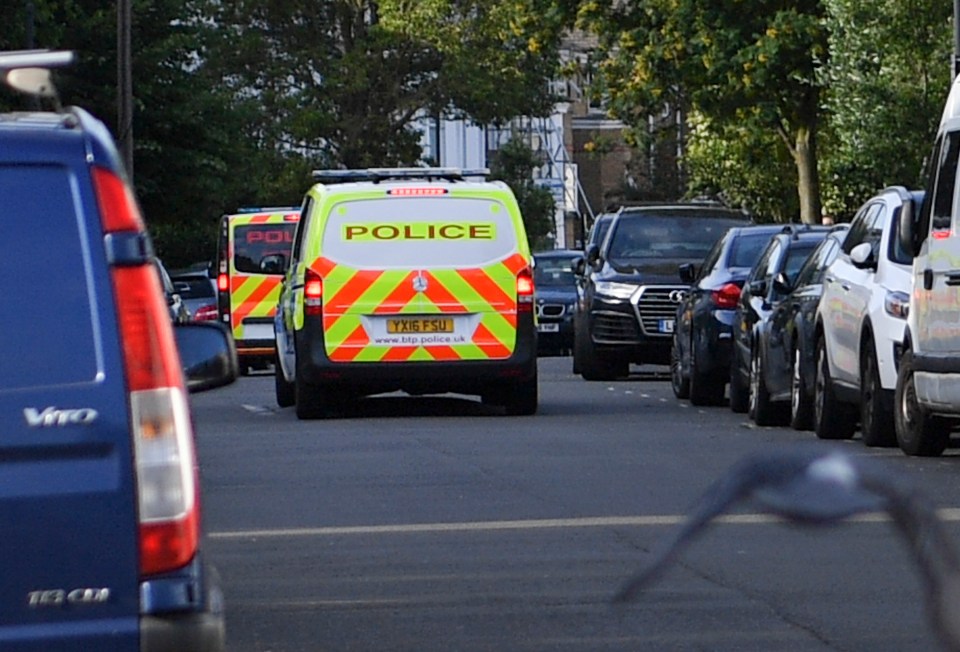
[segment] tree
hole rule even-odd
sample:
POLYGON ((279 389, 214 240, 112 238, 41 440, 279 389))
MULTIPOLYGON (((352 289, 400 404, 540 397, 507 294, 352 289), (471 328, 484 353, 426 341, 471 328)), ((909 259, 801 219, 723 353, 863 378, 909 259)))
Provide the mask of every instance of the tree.
POLYGON ((496 153, 491 166, 492 178, 502 180, 509 185, 517 199, 530 245, 535 250, 550 248, 555 237, 554 219, 555 203, 550 191, 535 184, 531 173, 543 163, 533 150, 520 138, 513 138, 503 145, 496 153))
POLYGON ((880 188, 891 185, 905 185, 910 188, 921 187, 921 170, 924 157, 929 154, 950 80, 951 5, 935 0, 823 0, 827 10, 826 24, 830 32, 831 61, 823 70, 824 85, 828 89, 824 97, 828 128, 823 143, 823 191, 825 209, 833 215, 847 217, 880 188))
POLYGON ((781 0, 751 0, 740 3, 734 13, 728 5, 702 0, 651 0, 641 3, 586 0, 580 8, 579 25, 599 35, 602 55, 599 65, 612 113, 630 125, 644 129, 647 117, 669 107, 698 111, 721 129, 732 124, 763 130, 779 138, 794 161, 801 220, 810 223, 820 221, 820 207, 817 144, 821 115, 821 81, 817 73, 829 57, 822 4, 817 0, 802 0, 788 3, 781 0))

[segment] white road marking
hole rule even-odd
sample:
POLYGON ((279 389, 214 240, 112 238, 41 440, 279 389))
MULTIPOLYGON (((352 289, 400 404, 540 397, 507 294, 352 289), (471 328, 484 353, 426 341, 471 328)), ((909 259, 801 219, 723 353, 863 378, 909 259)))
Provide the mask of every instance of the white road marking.
MULTIPOLYGON (((655 516, 591 517, 563 519, 546 519, 408 524, 276 529, 223 531, 210 532, 208 536, 213 539, 302 538, 353 535, 371 535, 425 533, 447 533, 516 530, 556 529, 567 528, 674 526, 686 521, 684 514, 655 516)), ((745 525, 782 523, 783 519, 775 515, 760 513, 726 515, 715 519, 716 523, 745 525)), ((889 517, 881 513, 870 513, 850 518, 847 522, 866 523, 889 522, 889 517)), ((960 522, 960 508, 938 509, 938 515, 943 522, 960 522)))

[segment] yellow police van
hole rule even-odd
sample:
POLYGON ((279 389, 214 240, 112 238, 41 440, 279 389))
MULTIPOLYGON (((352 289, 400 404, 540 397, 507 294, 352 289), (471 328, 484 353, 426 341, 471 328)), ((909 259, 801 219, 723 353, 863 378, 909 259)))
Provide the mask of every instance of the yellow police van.
MULTIPOLYGON (((505 183, 486 180, 487 170, 465 171, 447 167, 314 171, 317 182, 306 194, 275 319, 276 347, 276 400, 281 407, 295 405, 298 418, 323 418, 356 397, 402 390, 411 395, 445 393, 479 395, 483 403, 503 407, 508 415, 529 415, 537 410, 538 392, 532 258, 516 198, 505 183)), ((272 264, 287 265, 281 255, 272 264)))
POLYGON ((235 339, 242 373, 246 373, 252 369, 266 369, 275 357, 273 322, 285 268, 276 262, 288 258, 300 212, 300 207, 244 208, 237 213, 222 216, 219 227, 217 260, 218 314, 220 320, 230 328, 235 339))

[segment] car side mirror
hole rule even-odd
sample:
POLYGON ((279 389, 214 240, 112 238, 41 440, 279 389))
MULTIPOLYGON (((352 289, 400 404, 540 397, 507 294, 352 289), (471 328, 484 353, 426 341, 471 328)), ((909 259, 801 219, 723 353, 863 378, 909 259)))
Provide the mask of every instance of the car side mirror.
POLYGON ((773 290, 779 295, 784 295, 789 294, 792 290, 792 286, 788 277, 783 271, 777 274, 773 280, 773 290))
POLYGON ((850 253, 850 259, 854 266, 860 269, 876 269, 876 259, 873 245, 868 242, 864 242, 855 246, 850 253))
POLYGON ((586 264, 585 258, 582 256, 573 261, 571 264, 571 267, 575 275, 580 276, 584 276, 585 272, 586 264))
POLYGON ((897 235, 899 244, 903 251, 912 257, 918 256, 921 245, 922 241, 919 237, 918 221, 919 217, 919 211, 915 210, 914 202, 911 200, 903 202, 901 209, 897 235))
POLYGON ((600 259, 600 250, 598 244, 592 243, 587 248, 585 257, 587 265, 596 269, 597 264, 600 259))
POLYGON ((695 280, 697 271, 696 266, 692 263, 685 263, 678 266, 678 273, 681 280, 685 283, 692 284, 695 280))
POLYGON ((198 392, 224 386, 234 382, 239 376, 239 366, 235 342, 227 327, 217 322, 192 322, 174 324, 174 334, 189 392, 198 392))
POLYGON ((261 260, 259 266, 261 272, 269 274, 281 274, 285 272, 287 268, 287 257, 283 254, 271 254, 273 255, 264 256, 261 260))

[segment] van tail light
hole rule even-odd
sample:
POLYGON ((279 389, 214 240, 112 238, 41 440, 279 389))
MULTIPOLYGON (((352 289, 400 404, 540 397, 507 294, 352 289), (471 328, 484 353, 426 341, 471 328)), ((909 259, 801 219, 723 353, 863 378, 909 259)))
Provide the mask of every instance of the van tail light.
POLYGON ((322 303, 323 283, 321 277, 314 270, 308 269, 305 271, 304 284, 304 306, 305 314, 310 315, 318 315, 322 314, 322 303))
POLYGON ((521 313, 529 313, 533 312, 534 296, 534 282, 530 267, 526 267, 519 271, 516 281, 517 297, 517 311, 521 313))
POLYGON ((712 298, 715 306, 720 309, 736 309, 741 293, 741 287, 735 283, 728 283, 718 289, 712 292, 712 298))
POLYGON ((229 291, 229 281, 227 273, 222 273, 218 275, 217 282, 218 292, 225 292, 229 291))
MULTIPOLYGON (((114 262, 111 270, 127 385, 138 496, 140 568, 143 575, 162 573, 184 566, 196 555, 199 538, 199 503, 194 440, 182 370, 171 321, 150 251, 140 254, 114 262)), ((143 232, 143 222, 133 196, 126 183, 112 171, 94 168, 93 180, 101 211, 104 231, 108 234, 137 234, 143 232)))

